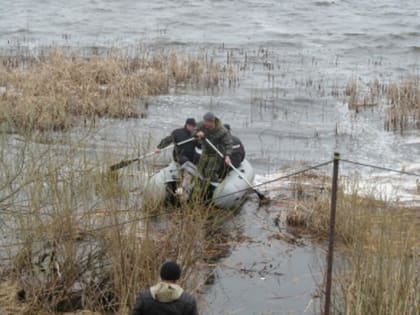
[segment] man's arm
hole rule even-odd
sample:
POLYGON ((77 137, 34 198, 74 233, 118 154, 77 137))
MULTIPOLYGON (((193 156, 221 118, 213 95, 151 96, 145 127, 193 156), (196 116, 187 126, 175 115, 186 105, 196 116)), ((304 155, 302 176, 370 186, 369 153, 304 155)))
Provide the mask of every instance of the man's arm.
POLYGON ((172 134, 168 136, 164 138, 163 138, 157 146, 158 149, 162 149, 168 146, 175 141, 174 140, 173 134, 172 134))

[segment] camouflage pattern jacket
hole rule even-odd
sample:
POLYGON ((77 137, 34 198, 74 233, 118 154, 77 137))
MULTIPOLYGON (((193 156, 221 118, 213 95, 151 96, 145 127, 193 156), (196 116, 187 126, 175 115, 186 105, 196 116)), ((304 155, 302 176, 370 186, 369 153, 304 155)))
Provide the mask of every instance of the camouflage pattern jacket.
MULTIPOLYGON (((193 136, 196 136, 197 132, 202 131, 207 139, 216 146, 219 151, 225 156, 231 156, 232 152, 232 148, 233 142, 232 137, 228 130, 224 128, 224 127, 220 120, 216 117, 216 127, 212 129, 205 128, 202 122, 198 123, 194 131, 193 132, 193 136)), ((202 141, 202 156, 217 155, 217 154, 205 140, 204 138, 202 141)))

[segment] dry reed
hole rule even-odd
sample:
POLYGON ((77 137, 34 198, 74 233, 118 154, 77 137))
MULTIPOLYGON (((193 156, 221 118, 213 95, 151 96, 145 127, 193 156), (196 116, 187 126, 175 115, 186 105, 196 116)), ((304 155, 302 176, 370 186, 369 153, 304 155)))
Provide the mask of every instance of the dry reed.
POLYGON ((0 133, 0 207, 2 215, 1 230, 7 238, 2 241, 2 274, 3 286, 9 287, 8 295, 0 291, 0 309, 9 314, 51 314, 88 310, 102 314, 118 314, 127 313, 133 303, 137 291, 154 283, 158 278, 158 269, 161 263, 168 259, 177 260, 183 267, 185 288, 195 291, 204 280, 200 271, 216 253, 218 239, 213 236, 227 216, 209 207, 198 204, 189 204, 177 209, 171 209, 154 206, 143 207, 137 195, 133 196, 128 189, 127 179, 115 177, 101 183, 100 164, 106 157, 86 164, 87 158, 70 147, 68 151, 56 150, 52 145, 30 145, 25 141, 15 143, 10 141, 10 136, 0 133), (1 302, 15 303, 9 308, 1 302))
MULTIPOLYGON (((336 238, 338 242, 338 251, 334 279, 334 313, 343 314, 368 314, 391 315, 404 314, 409 315, 420 314, 420 280, 418 271, 420 267, 420 237, 418 230, 420 222, 416 209, 406 209, 394 204, 367 196, 362 196, 357 182, 342 180, 338 197, 336 231, 336 238)), ((301 199, 288 216, 288 223, 294 225, 298 223, 299 228, 305 227, 310 234, 321 240, 326 239, 328 232, 330 204, 330 194, 324 194, 315 198, 301 199)))
POLYGON ((405 129, 414 128, 420 129, 420 78, 418 77, 409 77, 404 79, 399 82, 390 84, 387 89, 386 95, 390 106, 387 110, 385 123, 384 125, 386 130, 391 130, 403 132, 405 129))
POLYGON ((345 94, 348 98, 348 108, 357 112, 362 108, 378 105, 381 96, 381 92, 383 89, 383 85, 377 80, 372 81, 365 85, 359 80, 352 78, 347 84, 345 90, 345 94))
POLYGON ((402 133, 406 130, 415 128, 420 129, 420 78, 417 76, 408 76, 397 82, 386 83, 382 83, 377 79, 364 85, 360 80, 352 79, 348 82, 345 90, 345 94, 348 98, 348 108, 357 112, 366 107, 381 104, 386 106, 384 118, 384 129, 388 131, 398 131, 402 133))
POLYGON ((118 53, 112 55, 85 57, 74 54, 67 54, 59 50, 54 50, 48 54, 21 65, 4 61, 0 69, 0 123, 6 123, 18 130, 61 130, 69 128, 82 120, 94 120, 101 117, 120 118, 135 118, 146 114, 140 112, 139 103, 146 104, 149 96, 168 93, 170 88, 189 87, 212 89, 219 87, 223 73, 221 66, 205 57, 179 56, 174 53, 169 53, 152 56, 146 54, 142 57, 128 57, 118 53))

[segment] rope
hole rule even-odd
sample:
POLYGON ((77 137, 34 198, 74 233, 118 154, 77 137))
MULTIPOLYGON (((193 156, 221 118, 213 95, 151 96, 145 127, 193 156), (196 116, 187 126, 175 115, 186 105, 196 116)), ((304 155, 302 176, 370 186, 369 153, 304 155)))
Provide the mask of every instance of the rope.
POLYGON ((329 161, 324 162, 298 171, 279 177, 275 179, 270 180, 256 185, 253 187, 257 187, 268 184, 285 179, 295 176, 296 176, 311 170, 317 169, 319 168, 330 164, 333 163, 333 160, 329 160, 329 161))
POLYGON ((378 166, 376 165, 359 162, 357 162, 345 159, 341 159, 341 161, 346 162, 344 163, 352 164, 360 166, 372 168, 384 171, 387 171, 411 176, 420 177, 420 174, 412 172, 402 171, 385 167, 378 166))
MULTIPOLYGON (((317 169, 333 163, 333 160, 329 160, 291 173, 278 177, 274 179, 263 182, 252 186, 254 189, 269 184, 305 173, 311 170, 317 169)), ((171 213, 162 213, 157 214, 144 216, 137 218, 96 228, 89 230, 83 232, 90 233, 97 232, 103 230, 121 226, 132 223, 139 222, 146 219, 151 218, 155 218, 169 215, 171 213)), ((343 162, 360 166, 398 173, 400 174, 418 177, 420 177, 420 174, 412 172, 401 171, 393 169, 365 163, 357 162, 345 159, 339 159, 343 162)), ((221 196, 215 198, 212 200, 218 200, 239 193, 249 191, 250 187, 240 190, 221 196)), ((7 248, 26 244, 26 242, 21 242, 17 243, 0 245, 0 248, 7 248)), ((38 240, 31 240, 31 242, 44 242, 44 239, 40 239, 38 240)))
MULTIPOLYGON (((302 174, 311 170, 317 169, 324 166, 331 164, 334 160, 330 160, 325 162, 314 165, 306 168, 286 175, 270 180, 266 181, 262 183, 258 184, 252 186, 254 189, 258 187, 279 181, 285 179, 302 174)), ((244 189, 240 190, 221 196, 212 199, 214 200, 218 200, 238 193, 247 191, 250 189, 249 187, 244 189)))
MULTIPOLYGON (((161 212, 163 213, 159 213, 152 215, 144 216, 137 218, 103 226, 96 228, 88 230, 82 231, 86 233, 91 233, 109 229, 121 226, 132 223, 138 222, 146 219, 153 218, 161 217, 169 215, 171 213, 167 213, 161 212)), ((332 160, 326 162, 315 165, 280 177, 252 186, 255 187, 259 187, 271 183, 295 176, 306 172, 332 163, 332 160)), ((19 242, 15 243, 0 245, 0 248, 8 248, 27 244, 25 242, 19 242)), ((247 188, 235 192, 214 198, 213 200, 219 199, 242 192, 248 191, 251 188, 247 188)), ((31 242, 44 242, 46 239, 40 239, 38 240, 31 240, 31 242)))

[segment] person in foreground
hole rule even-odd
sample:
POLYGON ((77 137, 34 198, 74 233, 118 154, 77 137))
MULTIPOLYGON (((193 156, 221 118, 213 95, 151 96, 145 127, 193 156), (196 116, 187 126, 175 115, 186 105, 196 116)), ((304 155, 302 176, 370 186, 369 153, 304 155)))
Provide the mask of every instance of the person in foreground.
POLYGON ((181 269, 179 265, 171 260, 161 265, 160 274, 161 281, 155 285, 148 289, 140 292, 137 297, 136 302, 131 312, 131 315, 198 315, 197 305, 195 298, 180 287, 179 282, 181 275, 181 269))

